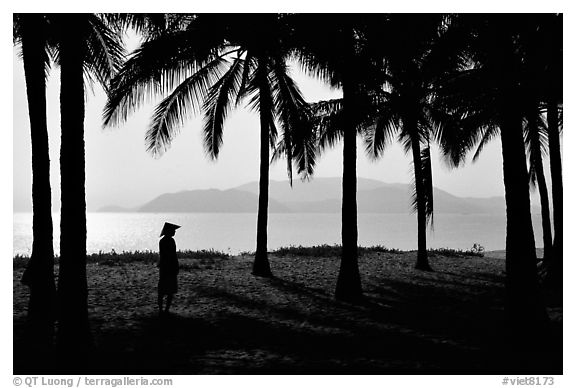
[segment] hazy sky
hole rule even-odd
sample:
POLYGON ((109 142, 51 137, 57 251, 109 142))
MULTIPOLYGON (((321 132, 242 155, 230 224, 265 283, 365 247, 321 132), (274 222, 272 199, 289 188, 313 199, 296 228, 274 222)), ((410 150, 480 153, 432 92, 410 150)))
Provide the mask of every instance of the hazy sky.
MULTIPOLYGON (((146 152, 144 139, 154 105, 160 101, 160 96, 152 103, 136 112, 121 127, 102 129, 101 115, 105 100, 104 92, 96 85, 87 95, 85 124, 87 209, 92 211, 104 205, 137 206, 162 193, 193 189, 218 188, 222 189, 231 188, 259 178, 259 118, 247 108, 239 108, 229 115, 224 128, 224 142, 218 161, 212 161, 207 158, 202 145, 202 116, 191 118, 173 142, 172 146, 161 158, 155 159, 146 152)), ((486 147, 479 161, 456 170, 449 169, 442 161, 436 148, 433 149, 433 171, 434 185, 458 196, 485 197, 503 195, 501 152, 499 138, 486 147)), ((31 209, 31 159, 30 136, 23 68, 14 48, 13 55, 13 177, 14 210, 31 209)), ((383 158, 375 162, 366 157, 359 140, 357 172, 359 177, 376 179, 391 183, 396 182, 412 182, 411 157, 405 154, 398 144, 387 149, 383 158)), ((59 149, 60 145, 59 110, 59 71, 55 67, 51 72, 47 87, 53 209, 59 210, 59 149)), ((308 101, 313 101, 338 97, 340 93, 305 75, 294 64, 292 73, 308 101)), ((339 177, 342 173, 342 145, 326 153, 319 161, 315 173, 315 177, 339 177)), ((283 159, 271 167, 270 178, 274 180, 287 180, 286 164, 283 159)))

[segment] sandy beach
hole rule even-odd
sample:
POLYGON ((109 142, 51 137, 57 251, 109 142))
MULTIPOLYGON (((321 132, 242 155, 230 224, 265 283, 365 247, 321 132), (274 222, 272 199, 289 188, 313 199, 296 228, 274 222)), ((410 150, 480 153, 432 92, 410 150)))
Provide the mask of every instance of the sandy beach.
POLYGON ((450 253, 432 253, 430 262, 435 272, 414 271, 415 252, 363 251, 359 260, 365 298, 361 303, 353 304, 336 301, 333 295, 339 264, 337 249, 318 251, 310 250, 289 250, 272 253, 269 260, 275 277, 270 280, 251 276, 252 255, 180 257, 179 290, 170 316, 161 318, 157 314, 156 289, 158 275, 153 256, 142 260, 125 260, 106 257, 88 262, 89 313, 95 346, 81 361, 64 363, 48 354, 31 357, 22 343, 29 289, 19 283, 24 266, 14 261, 14 374, 28 373, 217 374, 248 374, 271 373, 296 374, 351 373, 402 374, 464 374, 515 373, 562 374, 562 308, 551 303, 548 307, 553 329, 548 348, 538 353, 506 351, 502 344, 506 340, 504 300, 504 260, 498 257, 481 257, 450 253))

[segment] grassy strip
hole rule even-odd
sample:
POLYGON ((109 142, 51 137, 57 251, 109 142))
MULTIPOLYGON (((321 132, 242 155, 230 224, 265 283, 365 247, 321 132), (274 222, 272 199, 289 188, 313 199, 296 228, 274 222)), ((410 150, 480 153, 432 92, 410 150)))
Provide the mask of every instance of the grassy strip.
MULTIPOLYGON (((101 252, 87 255, 87 262, 102 265, 118 265, 133 262, 140 262, 152 264, 157 264, 159 257, 158 252, 149 250, 117 253, 113 250, 110 252, 101 252)), ((341 255, 341 245, 332 245, 324 244, 315 246, 291 246, 278 248, 270 253, 281 257, 292 256, 323 257, 336 257, 341 255)), ((212 262, 232 257, 231 254, 211 249, 209 250, 201 250, 195 251, 191 250, 177 251, 178 259, 194 259, 203 262, 212 262)), ((476 245, 468 250, 444 248, 432 249, 428 251, 430 255, 439 255, 449 257, 457 257, 461 258, 471 256, 484 257, 484 248, 476 245)), ((374 253, 392 253, 396 254, 404 252, 400 250, 388 248, 380 245, 358 248, 359 255, 374 253)), ((16 255, 13 259, 13 269, 25 267, 30 257, 23 255, 16 255)), ((253 252, 243 252, 239 255, 253 255, 253 252)), ((58 255, 55 260, 56 265, 59 260, 58 255)))
MULTIPOLYGON (((290 255, 316 257, 323 257, 340 256, 342 248, 341 245, 332 245, 322 244, 324 245, 310 246, 312 247, 297 246, 281 247, 271 252, 278 256, 286 256, 290 255)), ((388 248, 378 245, 377 246, 365 247, 358 247, 359 254, 378 253, 401 253, 401 250, 388 248)))
MULTIPOLYGON (((341 255, 341 245, 326 245, 310 246, 312 247, 297 246, 281 247, 271 252, 278 256, 286 256, 290 255, 314 257, 328 257, 341 255)), ((446 248, 433 249, 427 250, 431 256, 436 255, 448 257, 458 257, 462 258, 471 256, 480 257, 484 257, 484 249, 480 244, 475 244, 472 248, 467 250, 446 248)), ((389 248, 379 245, 367 247, 358 247, 358 251, 359 255, 363 255, 373 253, 390 253, 397 254, 405 252, 398 249, 389 248)))
MULTIPOLYGON (((110 252, 101 252, 87 255, 87 263, 95 263, 99 265, 108 265, 112 266, 134 262, 139 262, 152 264, 156 264, 159 259, 159 252, 147 250, 143 251, 124 252, 118 253, 113 250, 110 252)), ((232 256, 226 253, 211 249, 195 251, 190 250, 178 251, 177 255, 179 259, 196 259, 204 261, 213 261, 223 259, 227 259, 232 256)), ((16 255, 13 259, 13 269, 25 268, 30 257, 23 255, 16 255)), ((55 256, 55 263, 58 264, 59 260, 59 256, 55 256)))

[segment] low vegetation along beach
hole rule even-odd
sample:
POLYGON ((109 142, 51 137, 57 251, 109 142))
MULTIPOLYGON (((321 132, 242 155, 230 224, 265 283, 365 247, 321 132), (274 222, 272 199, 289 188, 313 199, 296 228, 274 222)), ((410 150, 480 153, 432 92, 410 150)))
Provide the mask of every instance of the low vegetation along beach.
POLYGON ((31 352, 24 341, 29 288, 19 284, 27 258, 14 258, 14 374, 41 373, 201 374, 307 373, 452 374, 516 373, 533 374, 562 374, 562 309, 551 294, 545 298, 552 327, 551 334, 537 344, 528 338, 523 346, 516 349, 507 345, 505 302, 505 262, 499 253, 443 249, 429 252, 433 273, 413 269, 416 252, 405 252, 376 247, 360 249, 359 262, 364 294, 362 301, 353 304, 335 300, 333 293, 340 263, 340 246, 282 248, 269 254, 274 278, 251 276, 253 253, 232 256, 214 251, 180 252, 179 288, 170 316, 159 317, 156 303, 157 253, 149 252, 95 254, 88 257, 89 314, 94 346, 84 356, 63 359, 61 355, 31 352))

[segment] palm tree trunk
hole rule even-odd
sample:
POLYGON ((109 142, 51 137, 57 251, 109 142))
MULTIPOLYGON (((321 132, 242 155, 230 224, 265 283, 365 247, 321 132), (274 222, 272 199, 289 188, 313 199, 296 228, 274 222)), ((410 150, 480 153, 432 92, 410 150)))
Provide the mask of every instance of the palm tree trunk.
POLYGON ((272 277, 272 274, 267 254, 267 231, 268 209, 269 169, 269 144, 270 128, 272 117, 270 113, 272 108, 272 102, 267 77, 267 64, 260 58, 258 72, 259 82, 260 112, 260 160, 259 195, 257 222, 257 244, 252 274, 256 276, 268 277, 272 277))
POLYGON ((348 82, 344 81, 343 94, 343 113, 345 118, 343 140, 343 169, 342 192, 342 255, 340 268, 336 286, 335 297, 340 300, 354 301, 362 296, 362 290, 360 274, 358 264, 358 253, 357 204, 356 195, 357 188, 356 165, 356 139, 357 135, 355 122, 353 118, 356 101, 353 84, 348 77, 348 82))
POLYGON ((547 116, 549 136, 550 165, 551 171, 553 212, 554 226, 554 235, 553 250, 554 254, 550 265, 546 281, 548 285, 553 285, 561 290, 563 285, 562 276, 563 278, 563 189, 562 166, 558 116, 558 106, 555 100, 551 100, 547 106, 547 116))
POLYGON ((81 37, 81 26, 78 26, 78 15, 63 16, 61 21, 69 31, 63 34, 60 47, 61 79, 60 103, 61 107, 61 151, 60 158, 61 180, 61 218, 60 267, 58 287, 60 302, 60 311, 58 337, 59 344, 65 348, 86 348, 91 342, 87 308, 86 243, 85 165, 84 122, 84 100, 83 67, 84 43, 81 37))
POLYGON ((511 329, 516 338, 526 340, 527 336, 541 329, 548 319, 540 297, 537 275, 535 245, 530 212, 530 203, 529 184, 522 129, 521 115, 512 109, 503 113, 503 118, 501 125, 501 133, 506 210, 506 276, 507 308, 510 319, 511 329))
POLYGON ((540 137, 537 127, 530 127, 530 136, 533 136, 532 143, 534 145, 531 150, 531 163, 533 164, 540 198, 543 236, 543 243, 544 247, 543 262, 548 264, 552 256, 552 237, 550 217, 549 202, 547 187, 542 160, 539 137, 540 137))
POLYGON ((31 344, 42 347, 50 346, 53 340, 54 331, 55 295, 53 233, 51 199, 49 145, 48 138, 46 112, 46 101, 45 68, 46 62, 45 41, 42 28, 43 22, 42 16, 37 14, 22 15, 23 22, 22 51, 24 66, 31 135, 32 157, 32 194, 33 216, 33 237, 32 254, 22 281, 30 286, 30 296, 28 314, 28 331, 27 336, 31 344))
POLYGON ((537 163, 535 164, 536 176, 540 199, 543 236, 543 243, 544 247, 543 260, 546 263, 550 261, 553 256, 553 248, 550 215, 548 194, 546 181, 541 157, 539 157, 537 163))
MULTIPOLYGON (((421 156, 420 145, 418 137, 416 135, 412 137, 412 142, 413 164, 416 194, 417 216, 417 222, 418 234, 417 238, 418 242, 418 246, 417 259, 415 267, 417 269, 428 271, 432 270, 429 264, 427 255, 426 232, 426 210, 424 181, 421 156)), ((414 128, 412 133, 416 133, 417 129, 414 128)))

